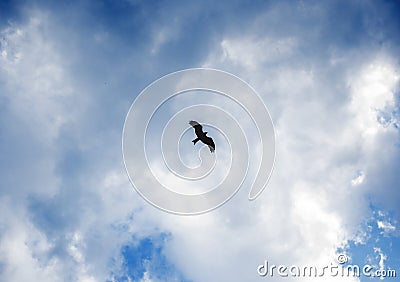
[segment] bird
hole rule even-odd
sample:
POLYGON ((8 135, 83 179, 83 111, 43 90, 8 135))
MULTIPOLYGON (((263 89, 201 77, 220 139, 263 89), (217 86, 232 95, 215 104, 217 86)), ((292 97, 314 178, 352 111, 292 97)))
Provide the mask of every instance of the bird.
POLYGON ((207 136, 207 133, 209 132, 204 132, 202 128, 202 125, 200 124, 196 121, 191 120, 189 123, 195 130, 195 135, 196 133, 197 138, 193 140, 192 141, 194 145, 199 141, 201 141, 209 147, 211 153, 213 153, 215 150, 215 144, 212 138, 207 136))

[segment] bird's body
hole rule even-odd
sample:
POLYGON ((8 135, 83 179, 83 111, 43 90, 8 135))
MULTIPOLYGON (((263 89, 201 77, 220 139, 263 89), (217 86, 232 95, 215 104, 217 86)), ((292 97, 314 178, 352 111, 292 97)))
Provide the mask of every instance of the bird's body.
POLYGON ((191 141, 195 144, 194 145, 199 141, 201 141, 208 146, 211 152, 214 152, 215 150, 215 144, 212 138, 208 137, 207 134, 209 132, 203 132, 202 125, 195 121, 190 121, 189 124, 195 129, 195 133, 197 137, 197 138, 191 141))

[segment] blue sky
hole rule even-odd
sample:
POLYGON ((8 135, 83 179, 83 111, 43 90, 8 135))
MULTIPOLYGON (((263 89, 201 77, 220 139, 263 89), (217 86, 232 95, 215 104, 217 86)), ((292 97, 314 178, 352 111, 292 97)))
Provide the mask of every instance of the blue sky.
MULTIPOLYGON (((201 1, 2 1, 0 5, 0 133, 0 281, 261 281, 267 279, 257 276, 257 266, 265 260, 275 264, 330 265, 340 253, 346 253, 354 264, 370 264, 382 269, 395 268, 400 276, 399 190, 400 146, 399 134, 400 28, 399 5, 394 1, 201 1), (121 149, 122 131, 126 114, 135 98, 147 85, 166 74, 191 67, 212 67, 233 73, 249 83, 260 95, 269 109, 276 131, 276 163, 268 188, 256 201, 247 202, 248 187, 243 187, 235 197, 220 209, 200 216, 182 217, 165 213, 148 204, 134 191, 125 172, 121 149)), ((324 277, 322 281, 370 281, 379 279, 324 277)), ((177 100, 170 106, 174 109, 185 105, 185 101, 177 100)), ((270 281, 284 281, 290 278, 268 277, 270 281)), ((306 277, 292 280, 308 281, 306 277)))

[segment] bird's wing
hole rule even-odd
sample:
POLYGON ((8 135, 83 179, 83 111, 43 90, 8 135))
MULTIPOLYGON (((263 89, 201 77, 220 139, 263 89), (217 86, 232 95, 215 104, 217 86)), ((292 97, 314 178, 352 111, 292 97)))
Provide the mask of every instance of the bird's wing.
POLYGON ((191 120, 189 123, 192 127, 199 126, 199 125, 202 126, 196 121, 191 120))
POLYGON ((215 144, 212 138, 208 137, 207 138, 203 140, 202 139, 203 143, 207 144, 211 151, 212 153, 215 149, 215 144))
POLYGON ((204 134, 202 127, 202 125, 197 122, 198 121, 190 121, 189 123, 195 130, 196 135, 199 137, 204 134))

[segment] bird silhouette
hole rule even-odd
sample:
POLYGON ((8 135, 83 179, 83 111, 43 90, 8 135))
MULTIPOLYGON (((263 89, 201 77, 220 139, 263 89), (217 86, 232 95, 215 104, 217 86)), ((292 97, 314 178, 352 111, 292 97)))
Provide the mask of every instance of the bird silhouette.
POLYGON ((188 123, 195 129, 195 133, 197 137, 197 138, 191 141, 195 144, 194 145, 199 141, 201 141, 208 146, 211 152, 214 152, 215 150, 215 144, 212 138, 207 136, 206 136, 208 132, 204 132, 201 125, 196 121, 193 121, 193 120, 188 123))

